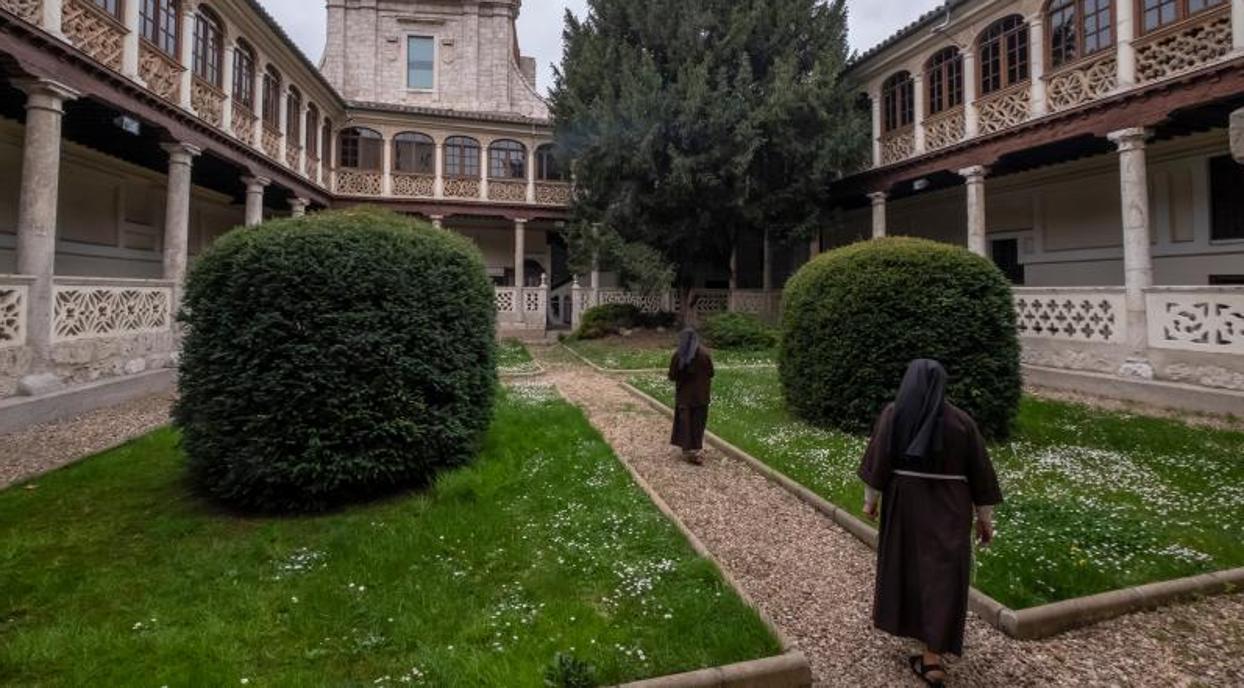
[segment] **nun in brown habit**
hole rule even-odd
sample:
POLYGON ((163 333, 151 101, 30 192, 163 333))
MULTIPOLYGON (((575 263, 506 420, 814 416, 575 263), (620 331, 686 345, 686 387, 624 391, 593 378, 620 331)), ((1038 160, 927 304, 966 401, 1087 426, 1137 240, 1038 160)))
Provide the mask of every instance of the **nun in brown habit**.
POLYGON ((698 334, 689 327, 679 334, 678 347, 671 360, 668 375, 676 388, 675 411, 671 443, 682 449, 685 460, 698 465, 702 463, 701 454, 711 398, 711 382, 714 375, 714 368, 711 356, 701 344, 698 334))
POLYGON ((947 374, 937 361, 919 360, 910 363, 895 401, 882 410, 858 474, 866 484, 865 513, 871 518, 881 517, 873 618, 875 627, 896 636, 916 639, 924 644, 924 653, 909 658, 911 669, 929 685, 942 685, 946 676, 942 654, 962 655, 972 556, 973 513, 980 545, 987 546, 993 537, 992 508, 1003 500, 996 475, 977 425, 969 415, 944 399, 947 374))

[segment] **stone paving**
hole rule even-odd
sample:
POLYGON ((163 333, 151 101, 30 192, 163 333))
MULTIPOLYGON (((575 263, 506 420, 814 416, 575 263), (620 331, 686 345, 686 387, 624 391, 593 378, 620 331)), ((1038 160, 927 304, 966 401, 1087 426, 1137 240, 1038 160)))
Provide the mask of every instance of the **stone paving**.
MULTIPOLYGON (((922 686, 903 664, 915 647, 872 630, 869 619, 874 571, 874 553, 816 511, 740 463, 710 450, 705 467, 694 467, 680 461, 668 444, 669 422, 631 396, 614 379, 591 370, 557 348, 532 350, 562 394, 583 409, 620 456, 643 476, 811 662, 820 686, 922 686)), ((950 663, 950 685, 995 686, 1244 686, 1244 595, 1237 594, 1120 618, 1040 642, 1014 641, 970 614, 964 658, 950 663)))

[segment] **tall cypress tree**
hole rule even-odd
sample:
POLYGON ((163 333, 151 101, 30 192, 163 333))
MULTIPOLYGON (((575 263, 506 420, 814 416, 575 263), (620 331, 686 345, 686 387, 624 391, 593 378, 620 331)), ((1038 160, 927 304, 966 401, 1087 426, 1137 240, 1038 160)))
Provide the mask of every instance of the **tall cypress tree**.
POLYGON ((564 56, 550 96, 560 154, 574 162, 579 192, 573 206, 574 228, 604 226, 619 233, 624 240, 648 244, 680 267, 684 285, 692 260, 727 257, 741 233, 767 230, 775 241, 804 240, 825 222, 827 189, 839 174, 860 164, 866 155, 869 122, 856 107, 856 92, 842 77, 848 58, 845 0, 589 0, 587 17, 581 21, 567 11, 564 56))

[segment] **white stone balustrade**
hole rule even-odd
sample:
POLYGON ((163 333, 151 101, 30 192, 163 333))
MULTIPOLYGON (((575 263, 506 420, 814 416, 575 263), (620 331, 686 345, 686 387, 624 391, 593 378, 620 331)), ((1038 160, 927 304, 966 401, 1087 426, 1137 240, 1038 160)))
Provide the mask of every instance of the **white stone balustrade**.
POLYGON ((1044 339, 1104 344, 1123 344, 1126 340, 1127 310, 1124 288, 1016 288, 1014 292, 1018 331, 1021 338, 1044 339))
POLYGON ((1244 287, 1155 287, 1146 291, 1148 318, 1148 343, 1151 348, 1225 354, 1244 355, 1244 287))
POLYGON ((174 319, 173 308, 175 282, 159 280, 128 280, 97 278, 55 278, 54 285, 53 343, 171 331, 174 319))
POLYGON ((32 277, 9 275, 0 275, 0 349, 20 347, 26 345, 28 328, 27 317, 30 285, 36 280, 32 277))

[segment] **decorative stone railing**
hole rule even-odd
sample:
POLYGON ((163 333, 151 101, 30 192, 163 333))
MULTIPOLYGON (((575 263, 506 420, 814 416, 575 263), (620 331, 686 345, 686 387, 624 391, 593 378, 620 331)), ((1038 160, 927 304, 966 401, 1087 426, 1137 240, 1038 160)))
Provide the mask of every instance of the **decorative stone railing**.
POLYGON ((763 320, 775 320, 780 313, 782 300, 782 292, 778 291, 748 290, 736 290, 731 292, 729 310, 733 312, 753 315, 763 320))
POLYGON ((29 299, 29 286, 33 278, 21 276, 3 275, 0 279, 0 349, 25 346, 27 333, 27 314, 29 299))
POLYGON ((281 133, 266 123, 262 125, 261 140, 261 145, 264 152, 271 158, 275 160, 280 160, 281 146, 281 133))
POLYGON ((966 132, 966 120, 964 108, 961 106, 950 110, 930 116, 924 120, 926 149, 930 151, 941 149, 959 143, 964 139, 966 132))
POLYGON ((598 289, 589 307, 618 304, 633 305, 645 313, 656 313, 671 310, 672 299, 670 294, 645 294, 618 289, 598 289))
POLYGON ((1118 62, 1112 51, 1106 56, 1090 61, 1081 62, 1063 69, 1046 77, 1047 83, 1047 101, 1051 110, 1058 111, 1074 107, 1109 94, 1116 89, 1118 82, 1117 78, 1118 62))
POLYGON ((292 142, 286 142, 285 161, 288 167, 296 171, 299 169, 302 147, 292 142))
POLYGON ((121 70, 124 38, 129 32, 121 22, 88 0, 65 0, 62 12, 62 32, 77 48, 105 66, 116 71, 121 70))
POLYGON ((20 18, 32 24, 38 24, 40 20, 42 12, 42 0, 0 0, 0 7, 11 12, 20 18))
POLYGON ((499 314, 513 314, 519 312, 519 300, 518 289, 513 287, 496 287, 495 294, 496 309, 499 314))
POLYGON ((1021 124, 1029 119, 1031 98, 1031 85, 1026 82, 980 99, 977 103, 980 133, 985 136, 1021 124))
POLYGON ((1024 338, 1061 340, 1091 343, 1113 344, 1125 342, 1126 333, 1126 300, 1123 288, 1016 288, 1014 294, 1019 335, 1024 338))
POLYGON ((225 94, 214 86, 199 78, 194 76, 191 93, 191 106, 199 117, 214 126, 219 127, 223 125, 223 117, 225 94))
MULTIPOLYGON (((730 306, 730 290, 693 290, 690 294, 690 311, 693 317, 700 319, 716 314, 727 312, 730 306)), ((681 306, 677 302, 676 307, 681 306)))
POLYGON ((430 198, 435 195, 435 176, 425 174, 403 173, 393 173, 392 178, 392 195, 399 197, 407 197, 430 198))
POLYGON ((381 196, 383 192, 383 181, 381 172, 364 170, 342 169, 337 172, 336 189, 337 193, 348 195, 373 196, 381 196))
POLYGON ((911 157, 915 152, 915 132, 913 126, 883 134, 881 138, 881 164, 885 165, 894 163, 911 157))
POLYGON ((61 342, 171 331, 173 323, 172 303, 174 284, 166 281, 81 278, 57 278, 54 285, 53 342, 61 342))
POLYGON ((232 126, 235 137, 250 146, 255 146, 255 126, 258 118, 248 106, 234 100, 232 104, 232 126))
POLYGON ((173 102, 178 101, 178 93, 181 74, 184 70, 176 61, 143 39, 140 43, 139 72, 140 76, 150 90, 163 99, 173 102))
POLYGON ((1207 65, 1228 55, 1232 50, 1232 35, 1230 5, 1224 4, 1221 8, 1195 16, 1190 19, 1144 37, 1135 42, 1137 80, 1142 84, 1160 80, 1207 65))
POLYGON ((479 179, 473 178, 446 178, 444 181, 444 196, 452 198, 459 198, 478 199, 480 196, 481 183, 479 179))
POLYGON ((1158 287, 1146 291, 1149 347, 1157 349, 1169 349, 1213 353, 1244 355, 1244 287, 1158 287))
POLYGON ((566 182, 546 182, 537 181, 535 185, 535 203, 545 205, 568 205, 571 200, 571 185, 566 182))
POLYGON ((518 203, 525 202, 527 198, 527 183, 523 181, 499 180, 489 180, 488 195, 489 200, 507 202, 513 202, 518 203))
POLYGON ((546 317, 548 302, 548 289, 543 287, 527 288, 521 290, 524 318, 528 321, 535 323, 543 323, 546 317))

